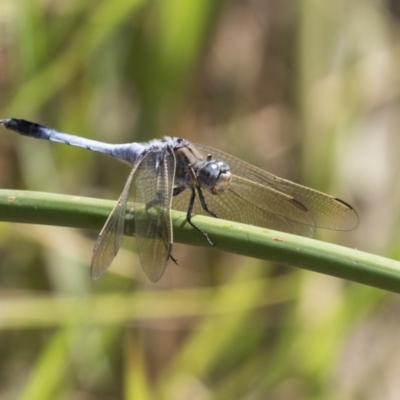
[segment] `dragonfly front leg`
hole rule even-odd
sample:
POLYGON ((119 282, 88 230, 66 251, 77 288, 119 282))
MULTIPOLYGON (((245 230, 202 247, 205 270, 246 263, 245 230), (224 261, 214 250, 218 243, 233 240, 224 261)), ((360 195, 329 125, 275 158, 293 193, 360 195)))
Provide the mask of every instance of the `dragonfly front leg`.
POLYGON ((210 239, 207 233, 203 230, 194 224, 191 220, 194 203, 196 194, 195 189, 192 187, 191 189, 192 193, 190 198, 189 205, 187 212, 187 216, 186 218, 189 224, 195 229, 203 235, 211 246, 214 246, 214 244, 210 239))
POLYGON ((202 191, 200 187, 197 187, 197 190, 200 201, 202 207, 207 213, 216 218, 219 218, 217 214, 216 214, 208 208, 208 206, 205 199, 202 191))
MULTIPOLYGON (((195 186, 198 193, 198 195, 202 208, 210 215, 216 218, 218 218, 217 214, 216 214, 212 211, 209 209, 204 196, 197 178, 197 176, 192 166, 190 164, 189 166, 189 170, 192 177, 192 180, 195 186)), ((193 205, 192 203, 192 207, 193 209, 193 205)))

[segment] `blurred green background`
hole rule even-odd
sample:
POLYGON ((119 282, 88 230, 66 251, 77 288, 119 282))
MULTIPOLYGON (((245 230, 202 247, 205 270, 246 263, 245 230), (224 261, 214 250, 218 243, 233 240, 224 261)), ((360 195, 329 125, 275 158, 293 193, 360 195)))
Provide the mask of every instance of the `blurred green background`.
MULTIPOLYGON (((141 141, 171 135, 214 146, 278 175, 345 199, 357 209, 361 222, 356 232, 318 232, 317 238, 400 260, 399 109, 400 81, 400 7, 395 0, 314 1, 262 0, 217 1, 213 0, 118 0, 112 1, 0 0, 0 118, 15 117, 29 119, 71 133, 111 143, 141 141)), ((133 238, 128 238, 109 272, 97 282, 90 281, 88 267, 96 233, 63 228, 0 223, 0 399, 274 399, 400 399, 400 349, 400 304, 398 296, 318 274, 206 249, 176 245, 173 250, 180 266, 170 264, 161 282, 151 285, 141 270, 133 238)), ((1 128, 0 143, 0 187, 117 199, 130 169, 112 159, 80 149, 24 138, 1 128)))

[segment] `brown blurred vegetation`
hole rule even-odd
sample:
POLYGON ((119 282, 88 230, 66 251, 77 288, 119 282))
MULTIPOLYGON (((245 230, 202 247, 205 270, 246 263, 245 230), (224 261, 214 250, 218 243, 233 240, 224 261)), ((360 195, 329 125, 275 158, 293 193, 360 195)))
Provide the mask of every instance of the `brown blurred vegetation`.
MULTIPOLYGON (((15 117, 30 119, 66 132, 109 142, 143 141, 171 134, 219 148, 278 175, 345 199, 357 209, 362 224, 352 233, 318 232, 318 238, 399 260, 399 173, 400 15, 397 1, 315 1, 239 0, 232 1, 138 0, 96 1, 0 0, 0 118, 15 117)), ((150 285, 142 272, 130 238, 109 273, 96 283, 90 281, 87 269, 96 232, 80 232, 71 229, 1 223, 0 232, 0 399, 288 399, 398 399, 400 303, 395 295, 321 275, 209 250, 176 245, 174 251, 180 266, 170 265, 160 284, 150 285)), ((69 147, 22 138, 2 129, 0 140, 0 187, 117 199, 128 173, 126 166, 104 156, 69 147)))

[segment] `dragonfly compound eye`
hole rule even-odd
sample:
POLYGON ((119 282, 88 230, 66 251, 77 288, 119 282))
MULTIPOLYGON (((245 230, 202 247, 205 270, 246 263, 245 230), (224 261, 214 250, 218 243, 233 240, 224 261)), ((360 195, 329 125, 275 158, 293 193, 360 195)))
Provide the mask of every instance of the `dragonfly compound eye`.
POLYGON ((220 168, 215 160, 211 160, 213 161, 208 161, 198 172, 197 180, 201 188, 206 190, 208 189, 212 189, 215 185, 217 181, 220 174, 220 168))
POLYGON ((229 165, 225 162, 220 160, 209 160, 199 171, 197 179, 199 184, 202 189, 207 190, 211 190, 212 194, 220 194, 229 187, 232 178, 229 165))
POLYGON ((230 185, 232 178, 232 174, 231 174, 229 165, 226 162, 219 160, 213 163, 217 164, 219 171, 219 175, 214 185, 211 189, 212 194, 220 194, 226 190, 230 185))

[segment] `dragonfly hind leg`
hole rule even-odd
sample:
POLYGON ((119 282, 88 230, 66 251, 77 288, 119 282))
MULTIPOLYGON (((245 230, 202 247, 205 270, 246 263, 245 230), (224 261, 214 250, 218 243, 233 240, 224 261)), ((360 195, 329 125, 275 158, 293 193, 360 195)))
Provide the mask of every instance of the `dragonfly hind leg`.
POLYGON ((156 197, 152 200, 148 202, 145 206, 146 213, 148 211, 149 211, 150 208, 154 207, 163 203, 162 197, 163 199, 163 195, 159 190, 156 194, 156 197))
POLYGON ((170 251, 169 258, 170 259, 176 264, 174 265, 179 265, 178 260, 174 257, 172 255, 170 251))

